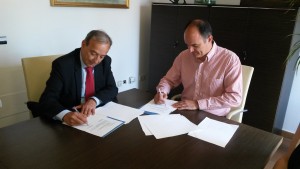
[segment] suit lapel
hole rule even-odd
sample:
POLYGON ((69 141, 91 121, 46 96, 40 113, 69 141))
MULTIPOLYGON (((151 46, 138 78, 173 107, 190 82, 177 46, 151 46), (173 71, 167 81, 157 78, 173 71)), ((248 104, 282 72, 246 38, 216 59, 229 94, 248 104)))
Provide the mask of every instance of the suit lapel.
MULTIPOLYGON (((75 57, 74 72, 76 87, 76 101, 80 103, 81 101, 81 97, 82 81, 82 74, 81 65, 80 58, 80 54, 78 53, 75 57)), ((80 53, 80 50, 79 51, 80 53)))
POLYGON ((101 78, 99 77, 103 77, 100 75, 103 74, 103 60, 102 62, 95 66, 94 71, 95 88, 95 91, 97 91, 97 86, 101 86, 99 85, 101 82, 101 78))

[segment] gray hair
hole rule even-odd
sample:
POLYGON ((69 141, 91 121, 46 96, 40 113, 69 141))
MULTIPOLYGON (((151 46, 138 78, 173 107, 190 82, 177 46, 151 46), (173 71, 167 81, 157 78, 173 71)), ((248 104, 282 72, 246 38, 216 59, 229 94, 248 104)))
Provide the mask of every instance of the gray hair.
POLYGON ((86 43, 86 45, 89 45, 89 41, 92 39, 94 39, 99 42, 101 43, 110 44, 110 46, 112 45, 112 41, 109 35, 105 32, 101 30, 93 30, 91 31, 87 34, 87 35, 85 39, 86 43))

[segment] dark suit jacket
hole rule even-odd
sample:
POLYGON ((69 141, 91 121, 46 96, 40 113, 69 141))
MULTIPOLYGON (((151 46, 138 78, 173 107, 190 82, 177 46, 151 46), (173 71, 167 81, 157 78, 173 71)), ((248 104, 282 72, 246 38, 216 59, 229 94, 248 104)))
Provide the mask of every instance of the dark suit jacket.
MULTIPOLYGON (((39 101, 40 103, 40 109, 41 115, 50 118, 52 118, 63 110, 67 109, 71 110, 73 106, 79 105, 81 100, 82 80, 82 72, 80 58, 80 47, 70 53, 60 57, 53 61, 52 66, 52 70, 49 78, 46 84, 46 87, 39 101)), ((118 89, 115 82, 111 69, 111 59, 109 56, 105 56, 105 57, 99 64, 95 66, 94 70, 95 88, 95 96, 101 101, 101 105, 103 105, 110 101, 114 100, 118 93, 118 89)))

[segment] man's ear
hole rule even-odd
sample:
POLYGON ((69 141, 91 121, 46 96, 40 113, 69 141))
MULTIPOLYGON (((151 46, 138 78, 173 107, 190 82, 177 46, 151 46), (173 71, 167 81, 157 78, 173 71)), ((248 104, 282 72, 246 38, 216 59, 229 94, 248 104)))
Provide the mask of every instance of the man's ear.
POLYGON ((210 44, 213 40, 213 36, 211 35, 209 35, 207 39, 210 44))
POLYGON ((82 47, 86 46, 86 42, 87 41, 83 40, 81 45, 82 47))

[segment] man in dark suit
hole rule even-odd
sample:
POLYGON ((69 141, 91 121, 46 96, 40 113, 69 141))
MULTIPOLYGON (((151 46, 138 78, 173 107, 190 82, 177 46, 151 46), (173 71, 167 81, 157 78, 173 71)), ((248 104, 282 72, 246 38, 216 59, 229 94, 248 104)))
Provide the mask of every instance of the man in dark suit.
POLYGON ((117 95, 118 91, 111 69, 111 58, 107 54, 112 44, 111 38, 103 31, 97 30, 93 30, 87 34, 86 38, 82 41, 81 48, 76 49, 70 53, 60 57, 53 61, 51 74, 46 84, 46 87, 40 99, 40 107, 41 115, 52 119, 64 121, 66 123, 70 125, 79 125, 87 123, 87 117, 95 113, 95 108, 115 99, 117 95), (85 91, 89 88, 92 88, 92 93, 85 91), (92 78, 92 85, 87 78, 87 77, 92 78), (92 69, 90 73, 85 70, 88 68, 92 69))

